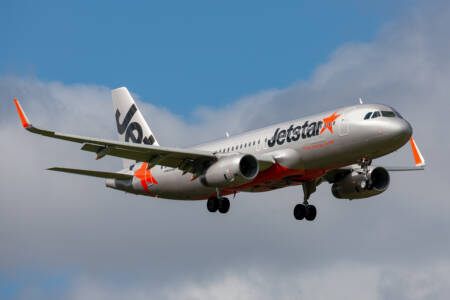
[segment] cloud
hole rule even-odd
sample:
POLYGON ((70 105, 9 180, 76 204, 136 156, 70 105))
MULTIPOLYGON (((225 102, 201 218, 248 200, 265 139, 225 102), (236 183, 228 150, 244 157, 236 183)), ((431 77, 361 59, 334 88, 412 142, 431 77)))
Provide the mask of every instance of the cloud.
MULTIPOLYGON (((332 199, 329 186, 323 184, 312 198, 318 209, 318 220, 312 223, 298 222, 292 218, 292 208, 301 198, 301 188, 290 188, 263 194, 241 194, 232 202, 231 213, 225 216, 209 214, 203 202, 182 202, 134 196, 106 189, 101 180, 45 172, 45 168, 56 165, 104 170, 120 169, 120 162, 112 157, 94 161, 92 155, 78 150, 79 145, 34 136, 21 129, 11 100, 17 96, 35 124, 63 132, 116 139, 109 88, 92 85, 70 85, 31 78, 6 77, 0 78, 0 127, 2 172, 0 176, 0 274, 7 277, 34 268, 50 272, 72 272, 73 279, 68 294, 73 299, 121 296, 138 299, 153 295, 174 299, 185 296, 195 299, 214 297, 266 298, 270 295, 290 299, 300 296, 322 299, 335 295, 346 299, 352 290, 364 299, 399 299, 448 298, 449 250, 448 230, 450 222, 446 213, 450 209, 445 190, 450 178, 446 165, 450 143, 446 133, 450 88, 450 42, 447 38, 450 19, 450 5, 436 2, 434 7, 422 7, 383 29, 375 40, 369 43, 345 45, 335 51, 328 62, 318 68, 309 80, 298 82, 283 90, 270 90, 247 96, 221 109, 198 108, 194 114, 197 122, 188 122, 166 110, 141 101, 140 106, 161 144, 184 146, 223 136, 225 131, 236 133, 280 121, 356 103, 359 96, 364 96, 366 102, 382 102, 399 109, 413 125, 415 137, 429 165, 425 172, 393 174, 390 190, 375 198, 351 202, 332 199)), ((393 165, 413 163, 407 148, 378 162, 393 165)))
POLYGON ((251 270, 238 273, 227 272, 219 278, 210 278, 199 281, 189 281, 179 285, 167 284, 155 289, 151 283, 134 285, 124 287, 83 279, 79 280, 72 288, 65 297, 70 300, 132 299, 136 300, 152 298, 176 300, 181 299, 195 300, 210 299, 246 299, 250 300, 279 299, 314 299, 318 300, 355 298, 364 300, 379 299, 445 299, 449 292, 450 261, 441 262, 437 264, 403 267, 384 265, 367 265, 348 262, 337 263, 321 268, 306 272, 297 272, 293 274, 276 274, 251 270))

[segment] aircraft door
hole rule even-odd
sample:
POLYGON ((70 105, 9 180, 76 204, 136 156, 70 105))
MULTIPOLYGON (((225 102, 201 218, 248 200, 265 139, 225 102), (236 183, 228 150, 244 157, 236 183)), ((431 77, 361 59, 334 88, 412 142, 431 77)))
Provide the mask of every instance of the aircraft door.
POLYGON ((349 125, 347 120, 345 120, 345 117, 342 117, 339 124, 339 134, 340 136, 344 136, 349 134, 349 125))

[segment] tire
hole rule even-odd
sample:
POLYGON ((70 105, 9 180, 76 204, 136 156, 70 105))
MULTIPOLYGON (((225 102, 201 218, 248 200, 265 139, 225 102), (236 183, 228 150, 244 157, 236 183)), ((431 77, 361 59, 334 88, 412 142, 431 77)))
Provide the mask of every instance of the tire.
POLYGON ((294 209, 293 213, 296 220, 301 220, 305 218, 306 214, 306 207, 302 204, 297 204, 294 209))
POLYGON ((220 213, 225 214, 229 211, 230 207, 230 202, 228 198, 222 198, 219 200, 219 204, 218 209, 220 213))
POLYGON ((309 221, 313 221, 316 217, 317 213, 316 207, 312 205, 308 205, 306 208, 306 212, 305 219, 309 221))
POLYGON ((212 213, 217 211, 219 207, 219 199, 216 197, 212 197, 207 200, 207 208, 209 212, 213 212, 212 213))

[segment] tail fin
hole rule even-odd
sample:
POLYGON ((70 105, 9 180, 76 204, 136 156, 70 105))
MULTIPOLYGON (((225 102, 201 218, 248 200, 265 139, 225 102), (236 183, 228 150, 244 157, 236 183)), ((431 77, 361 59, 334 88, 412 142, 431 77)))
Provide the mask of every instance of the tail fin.
MULTIPOLYGON (((115 118, 120 142, 128 142, 132 143, 153 145, 160 146, 153 134, 140 111, 137 107, 135 102, 126 87, 122 87, 117 89, 112 90, 112 98, 115 111, 115 118)), ((132 160, 124 159, 123 162, 125 168, 128 168, 133 162, 132 160)))

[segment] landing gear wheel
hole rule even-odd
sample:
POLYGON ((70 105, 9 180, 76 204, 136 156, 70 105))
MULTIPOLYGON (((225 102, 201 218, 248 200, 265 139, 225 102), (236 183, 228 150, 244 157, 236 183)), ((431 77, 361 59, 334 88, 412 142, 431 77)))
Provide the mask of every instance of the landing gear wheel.
POLYGON ((207 208, 209 212, 216 212, 219 208, 219 199, 216 197, 212 197, 207 200, 207 208))
POLYGON ((316 207, 313 205, 307 205, 306 208, 306 212, 305 219, 309 221, 313 221, 316 217, 317 213, 316 207))
POLYGON ((224 214, 228 212, 230 207, 230 203, 229 199, 224 197, 219 200, 219 204, 218 209, 220 213, 224 214))
POLYGON ((306 207, 302 204, 297 204, 294 209, 294 215, 295 219, 299 220, 303 220, 301 219, 305 218, 307 211, 306 212, 306 207))

